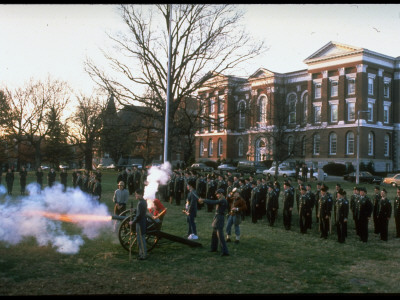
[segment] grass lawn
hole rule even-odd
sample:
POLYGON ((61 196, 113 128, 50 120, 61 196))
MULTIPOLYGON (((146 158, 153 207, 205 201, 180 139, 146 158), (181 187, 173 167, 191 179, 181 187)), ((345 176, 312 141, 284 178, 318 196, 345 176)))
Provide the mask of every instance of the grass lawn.
MULTIPOLYGON (((314 211, 312 229, 305 235, 300 233, 297 211, 293 211, 292 230, 285 231, 282 220, 282 199, 280 199, 279 216, 274 227, 269 227, 265 218, 254 225, 248 216, 241 225, 241 240, 239 244, 228 243, 230 256, 221 258, 220 253, 209 253, 211 238, 213 214, 203 209, 199 211, 196 221, 199 239, 203 246, 198 248, 162 238, 145 261, 129 260, 129 254, 119 243, 118 234, 110 230, 104 230, 99 237, 92 239, 82 236, 85 242, 77 254, 61 254, 50 245, 40 247, 35 239, 28 238, 14 246, 0 240, 0 295, 42 295, 129 294, 272 294, 367 293, 399 293, 398 275, 400 267, 400 239, 396 239, 393 216, 389 222, 389 241, 383 242, 373 232, 372 219, 369 224, 369 243, 362 243, 355 233, 353 219, 349 221, 347 238, 345 244, 338 244, 334 226, 328 240, 320 239, 314 211)), ((184 205, 183 200, 181 206, 162 202, 168 209, 163 224, 162 231, 182 237, 186 236, 187 226, 185 215, 181 211, 184 205)), ((101 201, 106 204, 111 215, 113 210, 112 195, 117 186, 117 171, 104 170, 102 182, 103 192, 101 201)), ((62 223, 69 234, 80 234, 79 230, 69 223, 62 223)), ((396 192, 395 188, 387 186, 388 196, 392 203, 396 192)), ((351 196, 353 184, 341 181, 342 186, 351 196)), ((13 187, 15 196, 19 193, 18 173, 13 187)), ((373 195, 373 186, 366 184, 369 197, 373 195)), ((28 183, 34 181, 33 172, 28 175, 28 183)), ((332 192, 336 181, 328 182, 332 192)), ((6 201, 0 195, 0 204, 6 201)), ((136 258, 136 251, 131 257, 136 258)))

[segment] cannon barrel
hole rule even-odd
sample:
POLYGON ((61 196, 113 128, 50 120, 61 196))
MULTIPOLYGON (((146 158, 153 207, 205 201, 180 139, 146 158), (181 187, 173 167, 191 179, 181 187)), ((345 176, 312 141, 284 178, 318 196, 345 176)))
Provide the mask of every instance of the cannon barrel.
POLYGON ((122 221, 126 219, 126 218, 130 216, 123 216, 117 215, 113 215, 111 216, 113 220, 118 220, 122 221))

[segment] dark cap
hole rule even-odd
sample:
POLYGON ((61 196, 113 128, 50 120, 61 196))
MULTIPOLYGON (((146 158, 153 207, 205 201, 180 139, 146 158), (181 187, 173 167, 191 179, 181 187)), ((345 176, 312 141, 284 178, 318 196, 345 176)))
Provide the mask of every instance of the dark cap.
POLYGON ((322 186, 321 189, 322 192, 327 192, 328 188, 326 186, 322 186))
POLYGON ((222 189, 217 189, 215 194, 224 194, 224 190, 222 189))
POLYGON ((318 182, 317 185, 321 186, 322 184, 322 182, 318 182))
POLYGON ((343 196, 346 195, 345 189, 344 191, 341 187, 337 192, 338 193, 343 196))
POLYGON ((382 191, 386 193, 387 193, 387 192, 385 188, 382 188, 382 191))
POLYGON ((134 192, 137 193, 139 195, 143 195, 144 193, 143 189, 139 188, 134 192))

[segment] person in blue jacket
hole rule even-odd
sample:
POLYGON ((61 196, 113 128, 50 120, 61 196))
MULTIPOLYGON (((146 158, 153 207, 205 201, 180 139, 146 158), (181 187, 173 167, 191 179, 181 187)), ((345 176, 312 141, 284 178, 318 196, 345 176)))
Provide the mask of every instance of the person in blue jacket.
POLYGON ((210 252, 217 252, 218 244, 219 242, 222 252, 221 256, 229 256, 229 252, 227 246, 224 236, 224 227, 225 215, 228 209, 228 202, 225 197, 223 189, 217 189, 215 193, 217 197, 217 200, 199 198, 199 203, 205 203, 213 205, 216 205, 216 212, 212 224, 213 229, 211 241, 211 248, 210 252))
POLYGON ((138 259, 141 260, 145 260, 147 257, 146 234, 146 230, 147 226, 146 224, 147 216, 146 218, 147 208, 147 201, 143 197, 144 191, 140 188, 135 191, 135 196, 138 201, 136 210, 136 214, 133 220, 128 223, 131 225, 135 225, 136 231, 138 248, 139 252, 138 259))

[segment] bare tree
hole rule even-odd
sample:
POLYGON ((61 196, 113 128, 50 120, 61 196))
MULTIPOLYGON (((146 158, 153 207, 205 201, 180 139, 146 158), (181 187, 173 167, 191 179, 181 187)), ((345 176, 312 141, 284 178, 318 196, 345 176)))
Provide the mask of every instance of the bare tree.
POLYGON ((92 166, 93 154, 95 147, 99 147, 99 139, 101 135, 102 123, 102 118, 106 105, 105 100, 99 95, 93 95, 89 97, 83 96, 78 96, 77 99, 78 106, 75 114, 71 117, 73 122, 73 128, 71 128, 71 133, 70 138, 74 141, 73 144, 78 146, 82 152, 86 170, 92 170, 92 166))
POLYGON ((62 117, 66 107, 69 102, 70 88, 64 81, 52 80, 50 76, 44 81, 35 81, 31 79, 24 87, 18 88, 14 91, 6 90, 6 97, 8 98, 9 112, 9 116, 7 119, 6 133, 13 138, 17 148, 23 141, 31 144, 35 152, 35 165, 39 166, 42 159, 41 146, 46 137, 52 129, 51 123, 46 122, 46 117, 51 110, 58 118, 62 117))
POLYGON ((94 81, 108 90, 112 91, 120 103, 124 105, 135 103, 149 107, 156 111, 160 120, 165 120, 168 70, 167 63, 168 59, 169 31, 171 34, 172 48, 170 82, 171 97, 169 111, 169 140, 179 133, 176 116, 177 111, 184 108, 182 102, 191 97, 199 87, 203 85, 206 80, 218 73, 227 73, 242 63, 255 57, 266 50, 263 42, 252 43, 251 38, 240 24, 243 14, 235 6, 227 5, 183 4, 179 5, 124 5, 120 7, 121 14, 130 34, 108 35, 116 44, 119 56, 103 52, 106 58, 117 73, 122 75, 122 79, 114 79, 88 58, 85 63, 87 71, 94 81), (171 16, 172 22, 169 22, 171 16))

